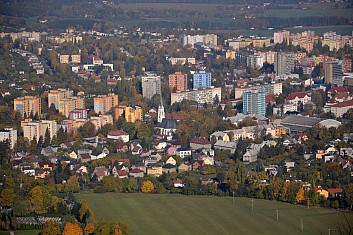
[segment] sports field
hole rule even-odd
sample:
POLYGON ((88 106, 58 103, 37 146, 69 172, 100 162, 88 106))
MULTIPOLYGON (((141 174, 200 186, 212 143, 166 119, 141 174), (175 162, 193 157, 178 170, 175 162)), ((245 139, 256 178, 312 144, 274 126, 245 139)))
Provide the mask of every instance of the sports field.
MULTIPOLYGON (((338 234, 338 229, 345 227, 339 223, 347 224, 342 213, 334 210, 319 208, 312 208, 308 209, 303 206, 297 206, 273 201, 253 199, 253 211, 251 199, 247 198, 234 198, 234 204, 231 197, 199 196, 191 196, 164 194, 165 195, 142 194, 118 194, 114 193, 104 194, 82 193, 76 195, 79 200, 86 199, 93 210, 96 219, 104 219, 105 221, 116 222, 121 221, 129 224, 129 234, 288 234, 328 234, 329 228, 331 234, 338 234), (301 232, 301 219, 303 219, 303 224, 304 232, 301 232), (277 208, 279 221, 277 223, 277 208)), ((348 221, 353 221, 353 213, 346 213, 348 221)))

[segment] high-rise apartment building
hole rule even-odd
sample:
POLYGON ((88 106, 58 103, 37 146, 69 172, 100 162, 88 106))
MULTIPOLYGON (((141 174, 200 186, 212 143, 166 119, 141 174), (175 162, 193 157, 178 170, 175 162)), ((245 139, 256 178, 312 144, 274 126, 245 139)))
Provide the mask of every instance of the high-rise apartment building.
POLYGON ((266 106, 265 99, 266 95, 265 92, 259 92, 254 91, 250 92, 247 92, 243 93, 243 113, 247 115, 248 114, 255 114, 265 116, 266 112, 266 106))
POLYGON ((141 107, 140 106, 136 106, 132 107, 124 105, 119 105, 119 106, 114 108, 114 116, 115 120, 116 120, 123 116, 125 118, 126 122, 131 122, 133 123, 137 121, 138 120, 143 120, 143 111, 141 107))
POLYGON ((73 97, 65 98, 61 99, 59 102, 59 109, 58 107, 59 112, 63 114, 64 116, 69 117, 69 113, 75 109, 78 109, 85 108, 85 101, 84 97, 78 96, 71 96, 73 97))
POLYGON ((235 90, 235 99, 240 99, 243 95, 244 92, 252 92, 250 91, 265 92, 266 94, 267 95, 272 95, 270 94, 277 95, 278 95, 282 93, 282 83, 280 82, 274 83, 276 82, 270 82, 272 83, 263 84, 258 86, 244 87, 236 87, 235 90))
POLYGON ((4 130, 0 130, 0 142, 7 141, 8 139, 10 147, 12 150, 17 142, 17 130, 16 130, 12 128, 5 128, 4 130))
POLYGON ((38 122, 36 121, 32 121, 24 122, 23 129, 24 137, 28 139, 29 141, 33 140, 34 137, 37 142, 39 141, 40 136, 45 137, 45 134, 48 128, 49 134, 51 139, 56 135, 58 130, 58 126, 55 120, 42 120, 38 122))
POLYGON ((209 103, 213 103, 217 96, 220 101, 221 97, 221 88, 207 88, 209 89, 194 90, 181 92, 171 93, 171 105, 172 105, 177 102, 181 102, 183 99, 188 100, 195 101, 200 104, 209 103))
POLYGON ((170 90, 173 90, 173 88, 176 88, 177 91, 183 91, 187 90, 187 74, 184 74, 180 72, 175 72, 174 74, 170 74, 169 77, 169 86, 170 90))
POLYGON ((56 109, 60 108, 59 107, 59 101, 64 98, 68 98, 72 96, 73 96, 73 91, 68 89, 60 89, 62 88, 55 90, 50 90, 48 94, 48 107, 50 107, 52 103, 53 104, 54 104, 56 109))
POLYGON ((142 77, 142 89, 143 97, 151 99, 155 94, 161 94, 161 80, 160 76, 155 75, 151 74, 147 74, 147 75, 142 77))
POLYGON ((199 89, 210 88, 211 86, 211 73, 207 73, 204 71, 199 71, 198 73, 194 73, 193 76, 193 88, 195 89, 199 89))
POLYGON ((336 61, 333 61, 325 63, 324 67, 325 77, 325 83, 328 84, 334 84, 338 81, 342 80, 343 74, 342 65, 343 64, 336 61))
POLYGON ((26 96, 24 97, 19 97, 14 100, 14 110, 21 113, 22 116, 25 116, 29 117, 30 115, 34 115, 36 114, 41 115, 41 99, 40 97, 32 96, 26 96))
POLYGON ((282 52, 278 52, 276 56, 275 57, 274 65, 274 69, 277 75, 287 74, 291 74, 291 72, 294 67, 295 58, 295 54, 291 52, 289 53, 282 52))
POLYGON ((108 95, 99 95, 99 96, 94 98, 94 111, 97 113, 105 114, 107 112, 111 110, 111 108, 112 108, 118 105, 118 95, 113 93, 109 93, 108 95))
POLYGON ((274 33, 274 42, 275 44, 278 43, 280 44, 284 42, 282 41, 286 41, 289 42, 289 40, 290 32, 285 30, 277 32, 274 33))

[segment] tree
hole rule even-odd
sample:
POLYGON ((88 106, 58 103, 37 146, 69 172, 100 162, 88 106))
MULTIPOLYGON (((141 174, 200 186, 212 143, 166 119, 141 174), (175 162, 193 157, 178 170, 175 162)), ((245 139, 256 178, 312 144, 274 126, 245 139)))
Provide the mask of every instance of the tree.
POLYGON ((58 222, 54 220, 47 220, 42 226, 41 234, 44 235, 56 235, 60 234, 60 227, 58 222))
POLYGON ((0 194, 0 206, 5 207, 11 207, 13 205, 14 199, 14 192, 12 190, 8 189, 4 189, 0 194))
POLYGON ((297 203, 301 203, 305 198, 304 191, 305 190, 301 187, 298 191, 296 195, 296 201, 297 203))
POLYGON ((88 121, 90 122, 87 122, 78 129, 78 132, 80 132, 82 138, 91 137, 95 135, 96 133, 95 126, 92 122, 88 121))
POLYGON ((46 130, 44 140, 43 147, 48 147, 50 144, 51 138, 50 137, 50 133, 48 128, 46 128, 46 130))
POLYGON ((64 228, 62 235, 81 235, 83 234, 82 230, 79 225, 80 224, 75 223, 67 222, 64 228))
POLYGON ((29 207, 30 211, 35 213, 40 214, 46 213, 48 205, 49 205, 50 196, 48 192, 42 187, 41 186, 37 186, 33 188, 32 188, 29 193, 29 200, 30 204, 29 207))
POLYGON ((65 191, 67 192, 71 191, 72 192, 78 192, 80 188, 80 187, 77 176, 75 174, 74 176, 70 176, 70 177, 67 181, 64 187, 65 191))
POLYGON ((93 223, 89 223, 85 226, 84 231, 84 235, 89 235, 94 233, 95 229, 95 228, 93 223))
POLYGON ((141 191, 144 193, 149 193, 153 191, 154 189, 154 185, 151 181, 147 180, 143 182, 141 187, 141 191))
POLYGON ((350 208, 351 211, 353 208, 353 183, 351 183, 346 186, 345 194, 347 202, 350 208))
POLYGON ((94 216, 93 212, 90 207, 87 201, 85 200, 84 199, 81 203, 81 205, 78 214, 79 218, 81 222, 86 222, 88 220, 93 222, 94 220, 94 216))

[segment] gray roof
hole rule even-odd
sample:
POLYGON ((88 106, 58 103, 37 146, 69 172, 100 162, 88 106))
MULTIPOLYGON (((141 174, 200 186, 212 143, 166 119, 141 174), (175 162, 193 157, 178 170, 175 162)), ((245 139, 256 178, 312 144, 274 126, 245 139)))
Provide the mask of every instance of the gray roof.
POLYGON ((161 123, 159 123, 155 126, 165 129, 176 129, 177 123, 177 121, 172 119, 168 119, 164 118, 161 123))
POLYGON ((281 125, 282 125, 286 128, 290 129, 291 132, 303 132, 317 124, 323 120, 324 119, 312 117, 308 117, 297 115, 291 115, 286 117, 281 121, 281 125))

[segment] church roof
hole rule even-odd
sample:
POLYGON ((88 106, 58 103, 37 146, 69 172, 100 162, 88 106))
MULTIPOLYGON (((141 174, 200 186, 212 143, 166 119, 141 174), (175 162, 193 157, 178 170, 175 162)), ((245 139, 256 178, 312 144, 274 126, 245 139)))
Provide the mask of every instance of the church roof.
POLYGON ((177 121, 172 119, 168 119, 164 118, 161 123, 157 123, 156 126, 157 127, 165 129, 176 129, 177 123, 177 121))

